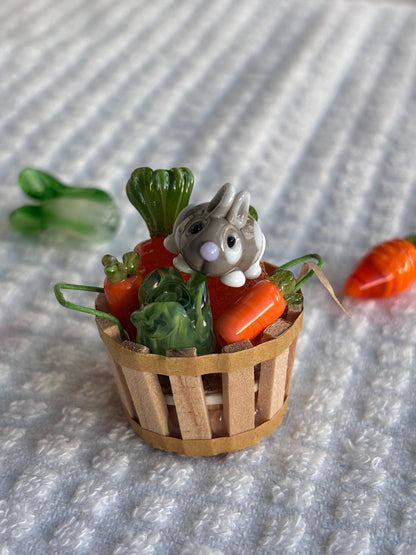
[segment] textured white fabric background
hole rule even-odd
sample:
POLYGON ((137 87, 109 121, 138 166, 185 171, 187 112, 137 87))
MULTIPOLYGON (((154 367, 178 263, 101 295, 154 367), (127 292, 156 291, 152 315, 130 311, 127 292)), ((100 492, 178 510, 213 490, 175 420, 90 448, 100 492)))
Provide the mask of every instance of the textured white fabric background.
POLYGON ((396 299, 366 303, 343 299, 353 318, 348 321, 316 279, 307 284, 304 328, 299 341, 288 413, 281 427, 254 448, 217 458, 189 458, 150 449, 130 430, 122 412, 109 366, 92 317, 60 308, 51 289, 57 281, 100 285, 103 277, 100 259, 105 252, 121 255, 147 236, 146 228, 124 194, 124 185, 134 167, 189 166, 197 179, 192 200, 204 201, 225 181, 250 190, 268 240, 266 258, 277 264, 309 252, 320 252, 328 262, 326 272, 339 296, 350 268, 369 247, 384 239, 416 232, 416 3, 303 0, 252 2, 248 0, 181 1, 108 1, 3 0, 0 7, 0 170, 1 201, 0 518, 0 554, 284 554, 410 554, 416 552, 416 519, 415 352, 416 320, 415 287, 396 299), (17 185, 18 172, 27 165, 43 167, 70 183, 98 185, 114 194, 123 213, 123 227, 111 243, 91 245, 48 234, 34 238, 21 237, 8 226, 8 212, 26 201, 17 185))

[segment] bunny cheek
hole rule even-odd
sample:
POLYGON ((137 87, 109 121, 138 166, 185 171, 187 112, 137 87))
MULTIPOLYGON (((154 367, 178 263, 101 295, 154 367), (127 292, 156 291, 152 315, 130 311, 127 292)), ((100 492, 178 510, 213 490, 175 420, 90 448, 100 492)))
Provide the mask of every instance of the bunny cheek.
POLYGON ((234 246, 230 247, 226 244, 224 247, 224 252, 225 258, 229 266, 234 266, 238 264, 241 259, 242 255, 242 244, 240 239, 235 237, 235 241, 234 246))

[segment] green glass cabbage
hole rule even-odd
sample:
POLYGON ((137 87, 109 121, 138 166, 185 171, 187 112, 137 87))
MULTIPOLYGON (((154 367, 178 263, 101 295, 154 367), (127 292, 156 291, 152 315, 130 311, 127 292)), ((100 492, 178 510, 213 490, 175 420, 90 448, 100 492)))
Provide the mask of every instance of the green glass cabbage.
POLYGON ((146 276, 139 289, 139 295, 140 309, 131 314, 131 320, 137 329, 136 342, 148 346, 152 353, 166 355, 166 350, 195 347, 198 355, 203 355, 213 352, 215 345, 215 341, 206 276, 198 273, 192 274, 186 285, 179 271, 172 267, 166 267, 155 270, 146 276))

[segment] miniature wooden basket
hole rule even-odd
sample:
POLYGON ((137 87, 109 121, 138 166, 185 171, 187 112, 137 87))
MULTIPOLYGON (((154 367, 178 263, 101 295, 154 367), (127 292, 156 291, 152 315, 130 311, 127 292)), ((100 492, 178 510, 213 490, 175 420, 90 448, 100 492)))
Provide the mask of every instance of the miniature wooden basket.
MULTIPOLYGON (((126 416, 134 431, 148 444, 158 449, 190 455, 206 456, 235 451, 255 444, 261 439, 269 435, 280 424, 287 409, 291 377, 295 356, 297 339, 302 326, 303 310, 285 315, 264 331, 261 343, 254 346, 248 341, 228 345, 221 353, 195 357, 195 349, 185 349, 168 352, 166 356, 150 354, 147 348, 130 341, 122 341, 117 326, 105 318, 96 317, 99 332, 112 362, 114 376, 126 416)), ((97 308, 108 312, 104 294, 99 294, 96 301, 97 308)))

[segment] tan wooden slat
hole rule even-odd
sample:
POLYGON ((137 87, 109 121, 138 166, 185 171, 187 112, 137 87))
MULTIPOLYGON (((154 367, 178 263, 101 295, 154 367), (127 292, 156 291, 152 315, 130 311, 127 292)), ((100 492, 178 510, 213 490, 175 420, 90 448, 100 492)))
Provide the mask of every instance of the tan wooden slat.
POLYGON ((296 337, 290 346, 289 349, 288 365, 287 376, 285 391, 286 398, 289 394, 293 369, 294 364, 295 360, 296 351, 298 338, 296 337))
MULTIPOLYGON (((165 398, 161 389, 157 374, 147 372, 143 372, 123 366, 122 368, 125 379, 128 386, 141 427, 148 430, 165 436, 169 435, 168 420, 168 411, 165 398)), ((144 346, 136 344, 129 344, 125 342, 128 347, 137 352, 147 353, 150 350, 144 346)))
MULTIPOLYGON (((106 344, 106 349, 110 362, 111 368, 121 400, 128 414, 132 419, 137 418, 137 416, 121 366, 116 362, 106 344)), ((121 342, 119 330, 117 326, 112 321, 100 317, 96 319, 99 330, 101 327, 108 336, 118 343, 121 342)), ((97 309, 108 312, 108 305, 104 294, 98 294, 95 305, 97 309)))
POLYGON ((277 357, 263 362, 261 366, 257 404, 260 422, 263 422, 270 419, 283 405, 285 396, 285 389, 287 374, 287 366, 289 349, 287 349, 277 357))
MULTIPOLYGON (((283 405, 285 397, 285 390, 287 378, 289 352, 289 348, 275 358, 267 360, 262 362, 260 367, 259 388, 257 402, 258 417, 260 422, 269 421, 283 405)), ((282 318, 280 318, 264 330, 263 334, 262 341, 266 341, 274 339, 290 327, 290 323, 282 318)))
MULTIPOLYGON (((201 376, 170 376, 170 381, 180 428, 182 439, 211 439, 212 435, 206 403, 203 384, 201 376)), ((176 349, 167 351, 165 356, 185 357, 196 356, 196 348, 188 349, 176 349)))
POLYGON ((112 371, 121 400, 128 414, 132 418, 136 418, 137 416, 127 383, 121 367, 119 364, 115 363, 110 355, 110 362, 112 371))
MULTIPOLYGON (((222 373, 224 423, 229 437, 255 428, 255 403, 254 380, 254 367, 251 366, 228 373, 222 373)), ((252 345, 250 341, 243 341, 231 344, 224 347, 223 351, 228 353, 249 349, 252 345)))
POLYGON ((148 430, 165 436, 169 435, 168 420, 168 412, 165 398, 161 389, 157 375, 151 373, 138 371, 123 366, 123 370, 131 393, 140 424, 143 428, 148 430))
POLYGON ((298 318, 303 309, 303 304, 298 304, 296 305, 289 305, 286 307, 285 316, 284 314, 285 320, 287 320, 291 325, 298 318))

